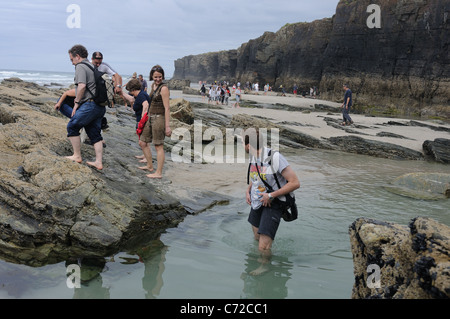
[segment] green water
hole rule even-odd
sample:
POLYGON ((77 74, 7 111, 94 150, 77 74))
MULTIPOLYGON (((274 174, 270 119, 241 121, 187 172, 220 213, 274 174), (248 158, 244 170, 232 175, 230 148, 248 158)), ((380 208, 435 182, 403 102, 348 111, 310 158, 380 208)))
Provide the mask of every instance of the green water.
POLYGON ((433 201, 415 200, 390 193, 383 187, 395 178, 404 174, 414 172, 450 172, 449 166, 421 161, 401 161, 381 159, 358 155, 321 151, 299 150, 294 153, 285 154, 301 180, 301 189, 296 192, 300 215, 297 221, 290 223, 282 222, 272 249, 272 260, 263 274, 256 276, 251 273, 260 266, 260 257, 247 218, 249 209, 243 197, 234 199, 229 205, 215 207, 197 216, 189 216, 176 228, 170 229, 157 240, 150 241, 140 251, 126 251, 102 260, 99 266, 90 268, 85 261, 80 261, 83 281, 80 289, 71 289, 67 287, 66 263, 34 268, 0 261, 0 298, 103 298, 216 299, 264 298, 271 299, 350 299, 353 282, 353 264, 348 232, 348 227, 360 216, 407 225, 416 216, 427 216, 450 226, 449 200, 433 201))

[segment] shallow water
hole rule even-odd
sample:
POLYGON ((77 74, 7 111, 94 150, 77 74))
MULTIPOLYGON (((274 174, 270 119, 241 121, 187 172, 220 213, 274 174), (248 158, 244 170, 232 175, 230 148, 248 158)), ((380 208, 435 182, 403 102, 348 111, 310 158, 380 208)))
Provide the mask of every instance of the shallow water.
POLYGON ((282 222, 273 246, 271 262, 259 276, 251 273, 260 267, 260 257, 247 220, 248 207, 243 198, 237 198, 228 205, 215 207, 197 216, 189 216, 176 228, 171 229, 136 252, 123 252, 105 259, 99 274, 95 267, 89 274, 89 267, 82 265, 82 279, 94 278, 83 282, 80 289, 71 289, 66 286, 66 263, 34 268, 0 261, 0 298, 105 298, 224 299, 256 298, 277 299, 345 299, 350 298, 354 277, 348 230, 349 226, 360 216, 407 225, 416 216, 427 216, 450 226, 449 200, 433 201, 415 200, 390 193, 383 187, 395 178, 409 172, 450 172, 449 166, 421 161, 396 161, 335 152, 299 150, 292 154, 284 153, 298 174, 302 187, 296 193, 300 215, 297 221, 290 223, 282 222))

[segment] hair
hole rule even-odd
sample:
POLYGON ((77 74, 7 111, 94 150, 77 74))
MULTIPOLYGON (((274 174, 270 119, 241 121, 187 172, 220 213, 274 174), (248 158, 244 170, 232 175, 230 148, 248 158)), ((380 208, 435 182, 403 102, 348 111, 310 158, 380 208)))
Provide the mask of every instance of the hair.
POLYGON ((86 59, 88 56, 88 52, 86 48, 84 46, 80 45, 75 45, 67 52, 70 54, 74 57, 77 55, 79 55, 81 58, 86 59))
POLYGON ((126 89, 130 92, 137 90, 141 90, 141 81, 140 83, 139 79, 133 79, 129 81, 126 86, 126 89))
POLYGON ((158 72, 162 74, 163 80, 165 79, 165 74, 163 69, 160 65, 156 65, 151 69, 149 79, 151 81, 153 81, 153 76, 155 72, 158 72))
POLYGON ((262 143, 260 143, 260 133, 258 129, 250 128, 246 130, 245 129, 244 135, 245 133, 244 140, 245 145, 251 144, 250 145, 250 146, 257 150, 259 150, 262 143))
POLYGON ((92 59, 95 59, 97 55, 98 57, 99 55, 102 59, 103 58, 103 54, 100 52, 97 51, 92 54, 92 59))

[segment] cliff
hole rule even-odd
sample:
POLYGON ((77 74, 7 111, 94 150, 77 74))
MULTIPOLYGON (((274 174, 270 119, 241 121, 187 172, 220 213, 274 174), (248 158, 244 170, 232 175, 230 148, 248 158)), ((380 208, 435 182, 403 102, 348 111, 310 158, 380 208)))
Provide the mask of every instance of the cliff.
POLYGON ((341 0, 337 6, 336 13, 333 17, 308 23, 301 23, 286 25, 277 32, 266 32, 260 37, 244 44, 236 50, 209 53, 186 57, 176 60, 174 78, 209 81, 220 80, 268 83, 277 88, 281 85, 290 88, 295 84, 299 85, 301 90, 308 91, 310 86, 318 86, 322 98, 337 100, 342 99, 342 84, 347 81, 355 94, 356 105, 390 107, 409 114, 438 114, 448 118, 450 106, 450 58, 449 54, 450 32, 450 2, 443 0, 427 0, 407 1, 379 0, 375 2, 380 7, 381 28, 369 28, 368 23, 373 12, 368 12, 368 6, 375 3, 371 0, 351 1, 341 0))

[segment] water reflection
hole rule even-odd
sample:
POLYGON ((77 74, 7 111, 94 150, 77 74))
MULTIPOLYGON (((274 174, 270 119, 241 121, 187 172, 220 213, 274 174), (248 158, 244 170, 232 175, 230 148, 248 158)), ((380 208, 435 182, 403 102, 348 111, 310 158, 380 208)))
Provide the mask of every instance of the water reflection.
MULTIPOLYGON (((164 284, 163 279, 165 257, 168 250, 168 247, 161 240, 157 239, 152 241, 145 246, 138 249, 133 253, 133 257, 118 257, 114 262, 118 261, 123 265, 144 264, 144 275, 141 282, 145 295, 145 299, 156 299, 160 294, 164 284)), ((110 287, 104 281, 102 274, 108 271, 107 263, 105 258, 79 258, 75 260, 67 260, 66 267, 73 264, 80 266, 81 282, 80 288, 75 288, 74 291, 73 299, 111 299, 110 287)))
POLYGON ((240 277, 244 283, 243 293, 241 295, 241 299, 284 299, 288 297, 287 281, 291 278, 291 271, 294 265, 285 257, 272 255, 269 262, 263 261, 261 255, 257 253, 250 252, 246 256, 245 270, 240 277))
POLYGON ((163 279, 163 275, 165 268, 164 264, 166 259, 166 254, 169 248, 163 242, 159 240, 155 240, 148 246, 141 249, 138 253, 143 262, 145 266, 144 276, 142 279, 142 286, 146 292, 145 299, 154 299, 158 297, 164 284, 163 279))

